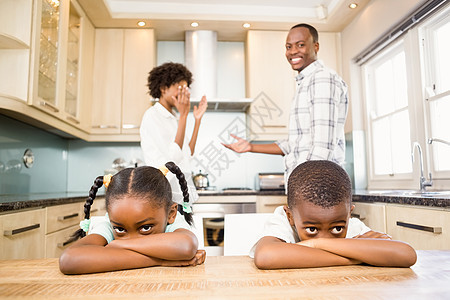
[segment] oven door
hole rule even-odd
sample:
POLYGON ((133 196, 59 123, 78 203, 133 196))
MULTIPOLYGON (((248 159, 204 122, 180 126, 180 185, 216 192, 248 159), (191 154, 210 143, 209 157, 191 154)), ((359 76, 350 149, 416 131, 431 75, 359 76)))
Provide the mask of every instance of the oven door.
POLYGON ((196 225, 198 229, 202 228, 204 243, 204 248, 208 256, 219 256, 224 254, 224 216, 227 214, 254 213, 256 212, 256 203, 204 203, 193 203, 193 211, 196 221, 201 223, 196 225))

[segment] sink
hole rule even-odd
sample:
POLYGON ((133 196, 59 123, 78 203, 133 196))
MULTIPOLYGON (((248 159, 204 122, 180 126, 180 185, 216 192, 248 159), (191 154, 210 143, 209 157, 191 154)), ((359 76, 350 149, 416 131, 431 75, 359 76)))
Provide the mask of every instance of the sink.
POLYGON ((440 197, 438 196, 450 197, 450 191, 423 191, 425 192, 414 190, 374 190, 369 192, 369 194, 384 195, 393 195, 408 196, 429 197, 440 197))

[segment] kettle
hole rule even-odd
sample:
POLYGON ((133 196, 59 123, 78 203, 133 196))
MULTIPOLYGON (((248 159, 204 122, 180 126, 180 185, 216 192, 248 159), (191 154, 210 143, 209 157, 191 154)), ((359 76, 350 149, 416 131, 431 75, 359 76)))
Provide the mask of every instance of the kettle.
POLYGON ((194 184, 197 189, 206 189, 209 187, 209 183, 208 174, 203 174, 200 169, 198 173, 193 176, 193 180, 194 184))

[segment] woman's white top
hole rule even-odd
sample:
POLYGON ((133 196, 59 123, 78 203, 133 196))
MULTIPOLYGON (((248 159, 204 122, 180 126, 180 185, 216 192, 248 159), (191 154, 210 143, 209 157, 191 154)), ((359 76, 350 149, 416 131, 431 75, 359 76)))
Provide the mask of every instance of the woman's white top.
MULTIPOLYGON (((198 195, 192 179, 192 174, 191 161, 192 157, 186 133, 182 149, 175 142, 175 138, 178 126, 178 118, 174 112, 170 112, 158 102, 157 102, 145 112, 140 127, 141 147, 143 152, 146 165, 158 168, 162 166, 169 161, 173 161, 183 172, 188 183, 189 195, 189 201, 191 204, 198 199, 198 195)), ((173 201, 182 205, 183 198, 179 183, 175 175, 170 172, 166 175, 172 187, 173 201)))

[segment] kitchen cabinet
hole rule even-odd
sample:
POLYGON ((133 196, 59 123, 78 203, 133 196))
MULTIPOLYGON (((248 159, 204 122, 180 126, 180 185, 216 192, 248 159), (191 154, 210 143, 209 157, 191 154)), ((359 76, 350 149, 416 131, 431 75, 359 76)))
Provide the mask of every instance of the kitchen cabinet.
POLYGON ((365 225, 369 227, 373 230, 381 232, 387 232, 386 225, 386 205, 379 203, 368 203, 354 202, 355 207, 350 216, 360 219, 365 225))
POLYGON ((93 87, 92 118, 92 140, 111 141, 139 141, 139 128, 142 117, 147 108, 151 105, 147 86, 146 86, 148 74, 155 65, 155 38, 153 29, 96 29, 95 47, 94 77, 97 81, 93 87))
POLYGON ((46 210, 42 208, 38 209, 11 213, 0 216, 0 259, 32 259, 43 258, 45 250, 44 246, 45 228, 46 224, 45 220, 46 210))
POLYGON ((248 133, 247 138, 251 140, 275 140, 287 136, 287 130, 290 107, 291 102, 295 92, 295 73, 291 68, 286 59, 285 54, 286 31, 257 31, 251 30, 247 32, 246 49, 246 97, 254 99, 247 114, 248 133))
MULTIPOLYGON (((73 233, 80 228, 79 223, 84 217, 84 202, 66 204, 0 215, 0 259, 27 259, 59 257, 63 251, 69 246, 66 242, 73 233)), ((105 197, 100 197, 94 201, 91 210, 91 216, 104 216, 106 212, 105 201, 105 197)))
POLYGON ((30 49, 33 7, 33 1, 29 0, 2 0, 0 3, 0 97, 2 103, 7 99, 26 103, 28 96, 28 78, 30 63, 30 49))
POLYGON ((280 206, 287 205, 287 196, 285 195, 258 195, 257 197, 256 208, 256 212, 259 213, 272 213, 275 211, 276 207, 280 206))
MULTIPOLYGON (((100 197, 95 199, 91 207, 91 212, 90 210, 91 216, 104 216, 106 213, 106 202, 104 197, 100 197)), ((82 207, 83 215, 82 215, 84 218, 84 202, 83 205, 83 209, 82 207)))
POLYGON ((63 250, 69 246, 66 242, 75 231, 79 229, 79 223, 84 217, 83 207, 84 203, 83 202, 74 203, 54 206, 47 207, 45 246, 45 253, 47 258, 54 257, 59 257, 63 250))
POLYGON ((442 209, 430 208, 420 208, 403 205, 386 205, 387 232, 394 239, 407 242, 417 250, 440 249, 450 250, 450 211, 442 209))
MULTIPOLYGON (((79 223, 84 217, 84 206, 85 202, 78 203, 68 204, 49 207, 47 209, 47 229, 45 238, 45 242, 46 258, 59 257, 66 248, 70 245, 66 242, 72 234, 80 228, 79 223)), ((99 197, 94 200, 91 209, 91 216, 104 216, 106 212, 105 201, 105 197, 99 197)))
POLYGON ((3 113, 21 121, 43 128, 53 128, 73 136, 89 139, 86 130, 90 124, 90 114, 83 113, 90 100, 86 96, 92 76, 92 67, 94 28, 75 0, 54 1, 46 0, 5 0, 0 2, 0 99, 0 108, 3 113))
POLYGON ((37 17, 33 32, 34 43, 30 81, 30 94, 29 103, 35 107, 77 128, 85 129, 88 118, 84 117, 81 102, 87 102, 86 93, 80 93, 85 86, 87 80, 80 81, 82 73, 88 77, 91 73, 89 68, 92 64, 89 54, 93 49, 93 28, 89 21, 75 1, 61 1, 37 0, 35 13, 37 17), (81 51, 82 43, 85 50, 81 51))

